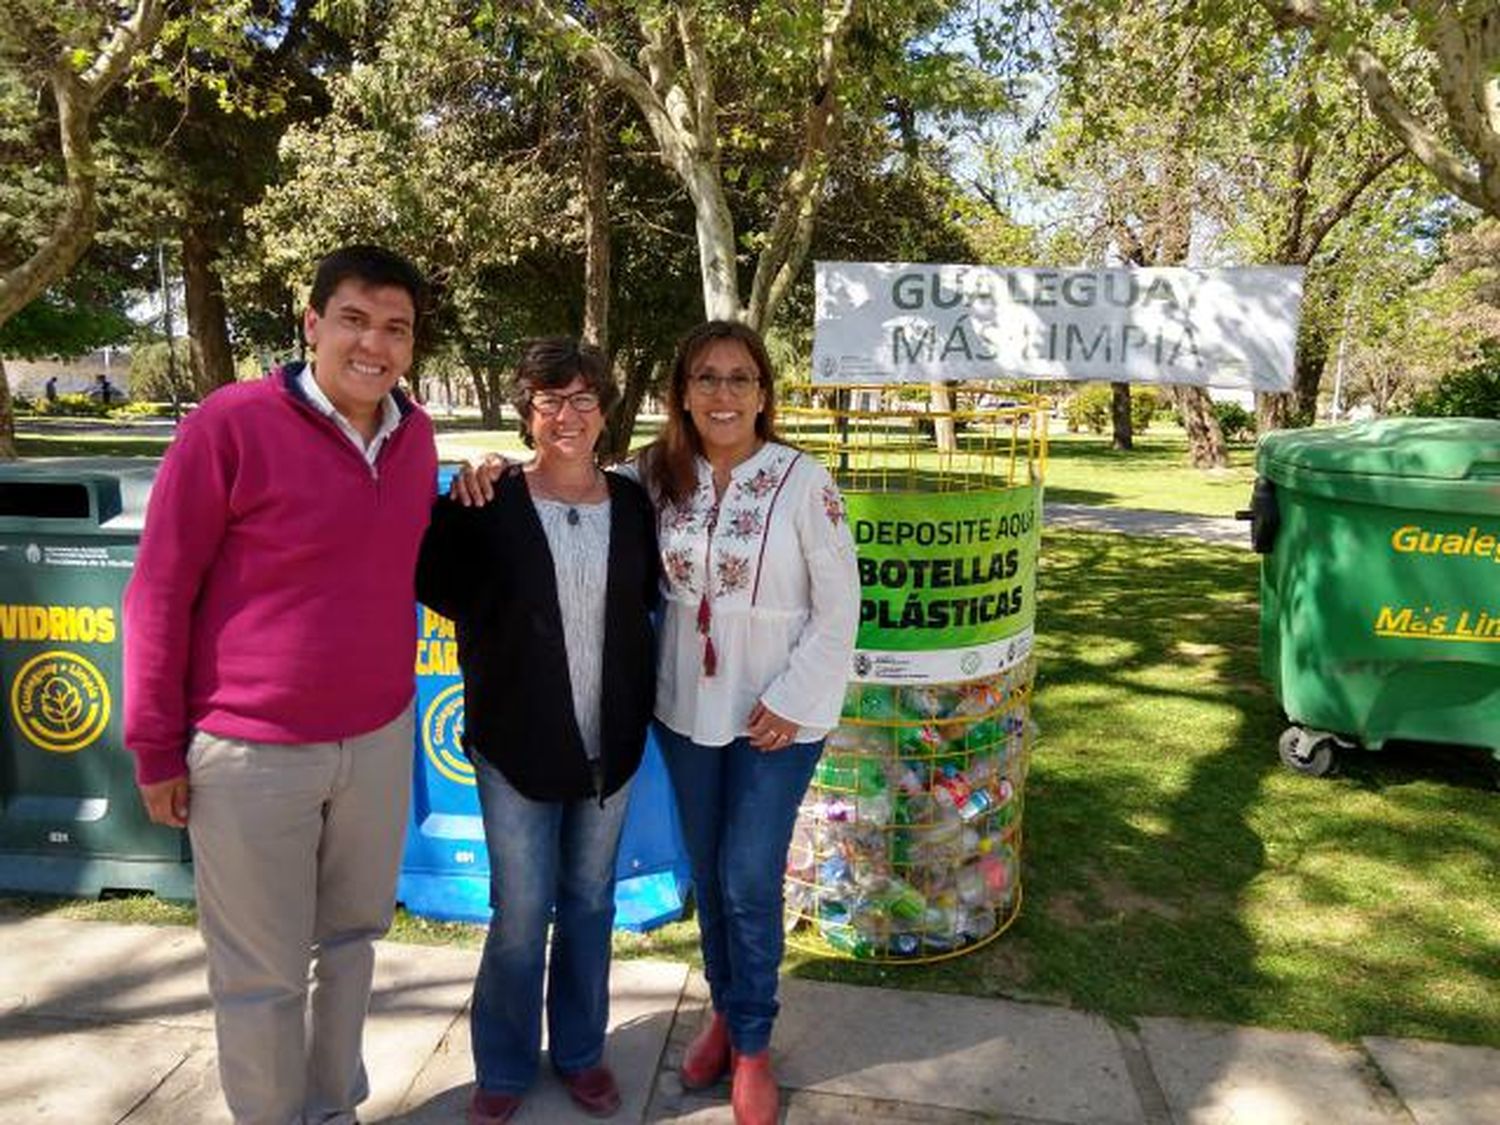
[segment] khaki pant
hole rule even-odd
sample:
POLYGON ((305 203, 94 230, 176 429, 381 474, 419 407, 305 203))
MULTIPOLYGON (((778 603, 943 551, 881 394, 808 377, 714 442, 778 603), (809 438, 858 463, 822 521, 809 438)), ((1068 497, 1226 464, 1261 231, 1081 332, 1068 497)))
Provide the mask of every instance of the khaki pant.
POLYGON ((200 927, 206 947, 222 1086, 236 1125, 353 1125, 356 1105, 369 1094, 360 1048, 373 971, 373 944, 391 925, 413 771, 413 713, 410 706, 397 720, 373 732, 339 742, 290 745, 242 742, 198 732, 189 747, 190 823, 200 927))

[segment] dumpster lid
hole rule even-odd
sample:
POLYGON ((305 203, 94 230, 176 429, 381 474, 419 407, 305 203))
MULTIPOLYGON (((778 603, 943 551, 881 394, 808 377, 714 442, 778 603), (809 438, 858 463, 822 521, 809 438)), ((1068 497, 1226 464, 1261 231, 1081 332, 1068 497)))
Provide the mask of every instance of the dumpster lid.
POLYGON ((1500 479, 1500 421, 1463 418, 1387 418, 1335 426, 1274 432, 1263 436, 1257 455, 1264 469, 1281 464, 1323 473, 1373 477, 1419 478, 1435 480, 1500 479))

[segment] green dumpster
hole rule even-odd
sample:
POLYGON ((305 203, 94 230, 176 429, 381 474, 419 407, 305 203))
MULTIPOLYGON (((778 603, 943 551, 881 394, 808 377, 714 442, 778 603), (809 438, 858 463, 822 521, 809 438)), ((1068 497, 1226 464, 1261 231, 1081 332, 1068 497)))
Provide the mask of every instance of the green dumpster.
POLYGON ((191 898, 192 880, 185 833, 149 823, 136 792, 132 761, 122 743, 122 594, 136 555, 142 512, 124 510, 119 476, 48 467, 0 465, 0 707, 0 889, 93 896, 109 891, 151 891, 168 898, 191 898))
POLYGON ((1291 768, 1314 775, 1329 772, 1339 747, 1379 748, 1390 739, 1412 740, 1487 748, 1500 759, 1500 421, 1461 419, 1387 419, 1334 427, 1270 433, 1257 447, 1258 479, 1251 509, 1255 547, 1262 552, 1261 666, 1292 724, 1279 740, 1281 757, 1291 768))

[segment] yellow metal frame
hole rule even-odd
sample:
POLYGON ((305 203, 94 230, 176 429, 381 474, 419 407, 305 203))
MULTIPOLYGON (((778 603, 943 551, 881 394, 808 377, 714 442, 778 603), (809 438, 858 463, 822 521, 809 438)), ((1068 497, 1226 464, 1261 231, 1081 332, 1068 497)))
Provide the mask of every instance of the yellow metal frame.
POLYGON ((985 405, 997 393, 990 387, 909 385, 854 385, 834 388, 802 384, 783 387, 778 403, 778 426, 789 441, 822 458, 847 492, 965 491, 1039 483, 1045 478, 1051 403, 1046 397, 1024 392, 1010 392, 1002 405, 985 405), (956 434, 952 445, 937 442, 937 432, 951 426, 956 434), (853 405, 876 397, 887 405, 875 410, 853 405), (947 407, 932 405, 933 394, 947 400, 947 407))
MULTIPOLYGON (((777 426, 786 439, 824 461, 845 492, 893 493, 987 491, 1040 484, 1046 476, 1051 402, 1040 394, 985 386, 908 384, 847 386, 789 385, 780 389, 777 426), (939 443, 937 435, 951 426, 951 440, 939 443)), ((1014 857, 1014 874, 1002 900, 995 903, 992 930, 951 949, 931 948, 958 935, 904 922, 875 930, 876 947, 861 954, 827 943, 823 931, 847 926, 851 949, 868 936, 845 912, 843 921, 820 916, 825 890, 831 898, 835 891, 788 872, 788 945, 805 953, 889 964, 928 964, 963 956, 994 941, 1013 924, 1021 908, 1025 776, 1032 734, 1029 716, 1034 669, 1030 662, 1012 673, 996 706, 982 713, 909 719, 860 717, 862 690, 894 692, 900 688, 852 685, 841 726, 849 731, 889 731, 890 747, 868 755, 884 767, 917 764, 928 776, 941 760, 1001 763, 1014 787, 1014 818, 997 836, 1014 857), (894 750, 902 732, 924 727, 942 734, 930 755, 894 750), (1014 749, 994 741, 970 744, 967 732, 1001 720, 1019 720, 1000 740, 1019 739, 1014 749), (890 953, 892 935, 915 935, 918 952, 890 953)), ((936 822, 897 822, 893 812, 889 823, 865 825, 866 838, 884 832, 886 866, 912 878, 920 865, 892 863, 897 833, 936 827, 936 822)), ((833 851, 819 851, 818 821, 805 816, 794 851, 816 874, 833 851)), ((814 780, 808 802, 844 798, 857 810, 860 794, 814 780)), ((860 753, 835 735, 824 754, 856 759, 860 753)), ((954 888, 929 898, 942 910, 975 909, 956 905, 954 888)), ((974 685, 929 685, 935 692, 974 690, 974 685)), ((954 851, 953 871, 977 857, 954 851)), ((825 839, 839 838, 824 822, 825 839)))

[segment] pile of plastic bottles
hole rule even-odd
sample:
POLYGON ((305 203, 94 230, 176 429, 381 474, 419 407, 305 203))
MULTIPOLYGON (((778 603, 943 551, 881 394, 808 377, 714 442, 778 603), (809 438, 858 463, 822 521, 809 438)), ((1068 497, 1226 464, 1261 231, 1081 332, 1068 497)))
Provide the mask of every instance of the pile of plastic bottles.
POLYGON ((830 735, 794 832, 787 873, 787 926, 817 933, 832 947, 856 958, 907 959, 944 955, 992 936, 1009 921, 1018 905, 1022 792, 1033 728, 1028 716, 1032 666, 1029 661, 1000 677, 952 685, 890 686, 854 683, 847 692, 841 725, 830 735))

